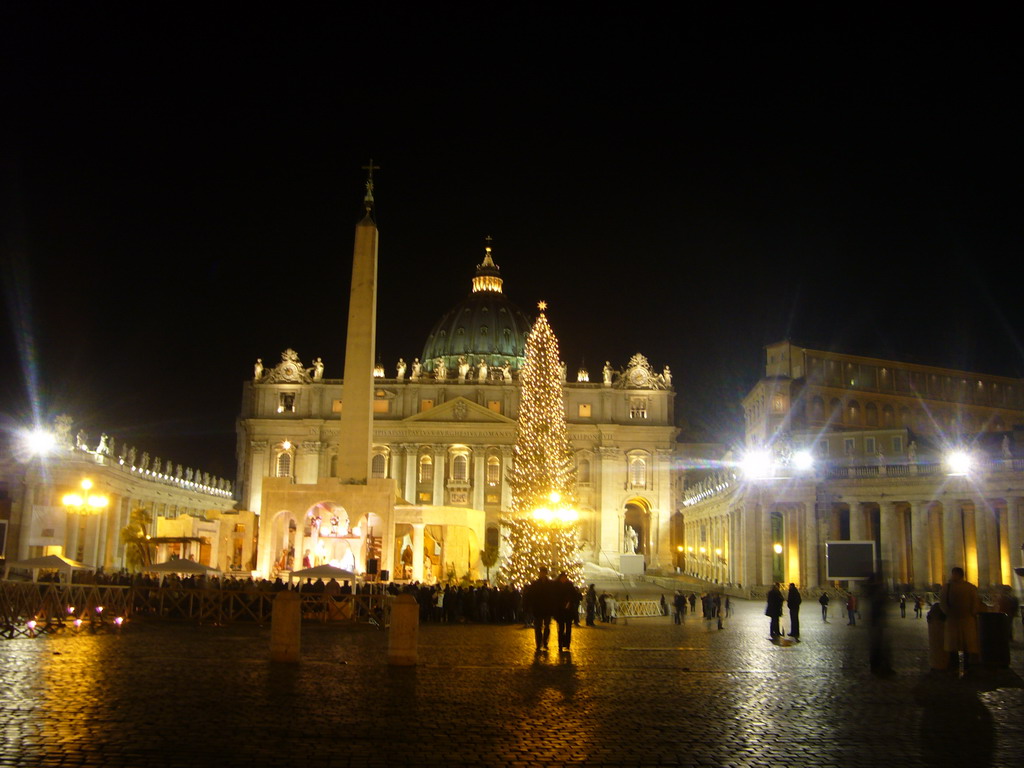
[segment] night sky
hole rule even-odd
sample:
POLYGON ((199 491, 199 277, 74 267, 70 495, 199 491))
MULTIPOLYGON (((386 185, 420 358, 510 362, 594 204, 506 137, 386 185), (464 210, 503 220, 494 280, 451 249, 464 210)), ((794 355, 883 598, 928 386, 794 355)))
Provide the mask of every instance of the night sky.
POLYGON ((308 366, 321 355, 329 378, 342 373, 351 249, 369 156, 382 167, 375 180, 380 233, 378 354, 391 376, 398 357, 417 357, 434 322, 465 295, 488 234, 510 298, 532 314, 542 298, 570 370, 624 365, 637 350, 675 373, 678 419, 689 440, 729 441, 740 432, 739 401, 763 372, 762 345, 787 337, 819 348, 1024 377, 1020 276, 1020 58, 1010 19, 991 16, 876 17, 866 8, 825 18, 739 15, 639 6, 621 15, 595 15, 591 5, 570 12, 431 4, 419 15, 385 2, 362 12, 349 5, 281 5, 270 15, 239 4, 212 13, 209 5, 7 4, 0 17, 3 98, 0 167, 5 322, 0 409, 9 428, 67 411, 95 439, 102 430, 161 457, 234 478, 234 431, 243 383, 258 356, 271 365, 291 346, 308 366))

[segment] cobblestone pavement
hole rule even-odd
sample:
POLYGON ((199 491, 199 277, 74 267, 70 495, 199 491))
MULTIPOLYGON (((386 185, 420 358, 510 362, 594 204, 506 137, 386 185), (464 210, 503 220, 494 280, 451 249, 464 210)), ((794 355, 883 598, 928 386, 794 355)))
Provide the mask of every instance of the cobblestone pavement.
POLYGON ((269 630, 248 626, 219 628, 133 622, 119 635, 61 635, 1 641, 0 766, 247 766, 520 766, 543 765, 633 766, 1019 766, 1024 749, 1024 643, 1013 644, 1010 670, 974 673, 964 678, 928 672, 926 620, 893 618, 888 628, 896 674, 883 678, 869 674, 866 627, 850 628, 839 616, 824 625, 816 604, 802 611, 802 643, 785 646, 770 643, 761 604, 739 602, 724 629, 690 615, 681 627, 666 619, 639 619, 575 631, 571 657, 533 655, 532 630, 505 626, 422 626, 417 668, 391 668, 386 665, 386 634, 369 628, 304 626, 303 660, 298 666, 269 663, 269 630))

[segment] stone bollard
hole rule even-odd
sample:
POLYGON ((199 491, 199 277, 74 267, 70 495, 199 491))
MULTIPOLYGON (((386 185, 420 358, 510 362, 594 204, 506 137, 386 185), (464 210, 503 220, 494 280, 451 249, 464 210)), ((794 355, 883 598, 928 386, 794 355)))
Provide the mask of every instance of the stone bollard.
POLYGON ((272 662, 299 662, 301 632, 301 601, 300 596, 297 592, 287 591, 277 592, 273 602, 271 618, 271 640, 270 649, 272 662))
POLYGON ((392 604, 388 643, 388 664, 395 666, 415 666, 417 662, 417 655, 419 616, 419 607, 415 598, 409 594, 402 594, 395 597, 392 604))

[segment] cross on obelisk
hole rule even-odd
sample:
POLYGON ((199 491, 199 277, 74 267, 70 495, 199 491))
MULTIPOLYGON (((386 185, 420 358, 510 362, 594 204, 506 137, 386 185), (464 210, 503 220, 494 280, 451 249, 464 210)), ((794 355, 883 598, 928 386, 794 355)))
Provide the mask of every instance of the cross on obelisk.
POLYGON ((364 199, 367 204, 367 209, 368 211, 374 202, 373 195, 373 170, 380 170, 380 166, 375 166, 371 157, 368 165, 362 166, 363 169, 368 171, 368 176, 366 184, 366 194, 364 199))

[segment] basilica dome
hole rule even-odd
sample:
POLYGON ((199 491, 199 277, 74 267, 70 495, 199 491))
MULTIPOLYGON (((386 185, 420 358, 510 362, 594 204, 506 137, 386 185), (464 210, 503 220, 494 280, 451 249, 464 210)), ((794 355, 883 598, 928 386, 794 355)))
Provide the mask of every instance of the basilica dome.
POLYGON ((524 362, 526 337, 532 325, 532 320, 503 294, 499 267, 493 262, 491 246, 486 246, 484 261, 477 266, 470 295, 444 315, 435 325, 427 339, 421 359, 426 370, 434 371, 439 357, 448 369, 458 370, 461 358, 475 369, 483 359, 491 370, 508 364, 512 370, 518 370, 524 362))

